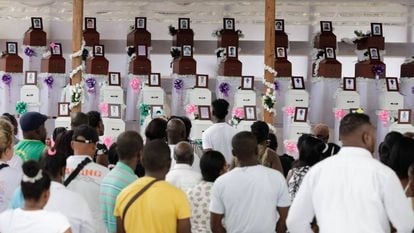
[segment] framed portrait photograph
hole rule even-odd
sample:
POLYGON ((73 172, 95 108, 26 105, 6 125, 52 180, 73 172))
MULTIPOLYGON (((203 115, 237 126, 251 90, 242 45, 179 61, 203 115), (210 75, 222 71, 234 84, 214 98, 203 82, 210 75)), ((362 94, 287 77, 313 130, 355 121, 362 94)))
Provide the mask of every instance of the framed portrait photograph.
POLYGON ((291 80, 292 84, 292 88, 295 89, 303 90, 305 89, 304 78, 299 76, 294 76, 296 77, 292 77, 291 80))
POLYGON ((151 105, 151 117, 152 119, 163 116, 164 112, 163 107, 163 105, 151 105))
POLYGON ((380 60, 380 57, 378 48, 371 47, 367 50, 369 50, 369 56, 370 60, 380 60))
POLYGON ((147 57, 147 46, 145 45, 137 45, 137 56, 142 57, 147 57))
POLYGON ((237 58, 238 56, 238 50, 236 46, 228 46, 227 49, 227 57, 232 58, 237 58))
POLYGON ((383 36, 382 25, 381 23, 371 23, 371 32, 372 36, 383 36))
POLYGON ((179 30, 186 29, 190 29, 190 19, 188 18, 179 18, 179 30))
POLYGON ((58 117, 69 117, 70 115, 70 109, 69 107, 70 103, 68 102, 58 102, 58 117))
POLYGON ((332 22, 330 21, 321 21, 320 24, 321 28, 321 32, 332 32, 332 22))
POLYGON ((235 19, 233 18, 224 18, 223 21, 223 28, 226 30, 235 30, 234 26, 235 22, 235 19))
POLYGON ((286 52, 286 48, 284 47, 276 47, 276 58, 281 59, 286 59, 287 57, 286 52))
POLYGON ((325 50, 325 58, 328 59, 336 59, 336 55, 335 50, 333 47, 326 47, 325 50))
POLYGON ((96 57, 103 57, 104 55, 104 46, 102 45, 94 45, 93 48, 93 56, 96 57))
POLYGON ((183 45, 182 48, 182 53, 183 57, 192 57, 193 55, 192 46, 190 45, 183 45))
POLYGON ((135 20, 135 29, 146 29, 146 22, 147 18, 145 17, 136 17, 135 20))
POLYGON ((160 87, 161 85, 161 74, 159 73, 151 73, 149 76, 149 80, 148 85, 151 87, 160 87))
POLYGON ((397 92, 399 91, 399 87, 398 80, 397 78, 386 78, 386 87, 388 92, 397 92))
POLYGON ((42 18, 40 17, 32 17, 31 19, 32 29, 38 29, 42 30, 43 29, 43 25, 42 18))
POLYGON ((18 51, 17 53, 17 42, 6 42, 7 49, 6 53, 7 51, 7 54, 13 55, 17 55, 18 51))
POLYGON ((244 106, 244 110, 245 116, 244 120, 249 121, 255 121, 257 120, 256 111, 256 106, 244 106))
POLYGON ((284 32, 284 20, 282 19, 276 19, 275 22, 275 31, 280 32, 284 32))
POLYGON ((119 104, 108 104, 108 117, 111 118, 120 119, 121 117, 121 105, 119 104))
POLYGON ((209 80, 208 75, 204 74, 200 75, 196 75, 196 87, 199 88, 208 88, 208 82, 209 80))
POLYGON ((296 107, 295 110, 294 118, 294 122, 305 122, 307 121, 308 109, 309 108, 301 107, 296 107))
POLYGON ((198 107, 198 119, 201 120, 211 120, 211 117, 210 106, 206 106, 200 105, 198 107))
POLYGON ((254 88, 254 76, 242 76, 241 81, 241 89, 244 90, 253 90, 254 88))
POLYGON ((108 80, 109 86, 121 86, 121 81, 120 72, 109 72, 108 76, 108 80))
POLYGON ((399 109, 398 112, 398 124, 411 124, 411 114, 412 110, 410 109, 399 109))
POLYGON ((96 30, 96 18, 90 17, 85 17, 85 29, 88 30, 88 29, 91 30, 96 30))
POLYGON ((37 71, 26 71, 25 76, 25 85, 37 85, 37 71))
POLYGON ((346 91, 356 91, 356 78, 352 77, 344 77, 343 82, 343 90, 346 91))
POLYGON ((62 47, 61 43, 55 43, 55 45, 52 49, 51 47, 51 55, 60 56, 62 56, 62 47))

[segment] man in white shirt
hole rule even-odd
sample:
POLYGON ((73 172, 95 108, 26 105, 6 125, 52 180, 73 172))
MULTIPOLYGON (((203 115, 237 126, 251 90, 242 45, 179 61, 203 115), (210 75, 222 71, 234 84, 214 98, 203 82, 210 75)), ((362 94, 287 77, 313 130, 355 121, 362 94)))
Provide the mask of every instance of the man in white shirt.
POLYGON ((99 202, 99 191, 102 180, 109 171, 107 168, 93 162, 92 158, 96 151, 96 144, 99 140, 96 130, 87 125, 81 125, 75 129, 72 139, 72 147, 74 151, 74 155, 69 157, 67 160, 66 177, 64 184, 71 190, 78 193, 85 198, 91 210, 96 226, 97 232, 106 232, 104 223, 102 219, 99 202))
POLYGON ((174 185, 179 188, 185 192, 189 189, 193 187, 201 181, 202 177, 200 173, 193 170, 191 166, 194 160, 194 151, 191 145, 187 142, 179 142, 176 146, 174 150, 174 158, 176 161, 176 163, 172 169, 167 173, 166 177, 166 181, 174 185))
POLYGON ((361 114, 349 114, 342 119, 339 130, 343 147, 337 155, 326 159, 312 167, 305 177, 292 204, 287 221, 288 230, 292 233, 312 232, 310 223, 315 215, 321 233, 329 232, 342 233, 390 233, 390 221, 397 231, 409 233, 414 227, 414 215, 406 198, 399 180, 393 171, 378 161, 372 158, 376 142, 376 131, 368 116, 361 114))
POLYGON ((278 232, 282 233, 286 231, 285 220, 289 209, 290 201, 287 185, 284 176, 278 171, 260 165, 257 156, 257 144, 256 137, 250 132, 240 132, 234 136, 232 141, 233 153, 238 160, 240 166, 221 176, 216 180, 213 186, 210 205, 211 219, 211 228, 214 233, 230 232, 247 233, 259 232, 262 233, 278 232), (223 227, 222 222, 224 217, 225 228, 223 227))
POLYGON ((237 132, 237 130, 225 122, 225 118, 228 113, 229 104, 226 100, 222 99, 218 99, 212 102, 213 115, 215 123, 202 133, 202 144, 203 150, 215 150, 220 152, 224 155, 227 164, 232 164, 233 158, 231 145, 231 141, 233 137, 237 132))

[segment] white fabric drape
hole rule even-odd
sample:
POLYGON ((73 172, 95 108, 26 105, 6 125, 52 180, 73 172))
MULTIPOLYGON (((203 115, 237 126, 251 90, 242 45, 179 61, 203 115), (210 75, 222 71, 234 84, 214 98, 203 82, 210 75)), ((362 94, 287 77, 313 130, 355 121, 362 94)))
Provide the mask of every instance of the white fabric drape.
POLYGON ((41 101, 40 110, 41 113, 50 116, 57 116, 58 112, 58 102, 60 102, 61 93, 63 92, 64 88, 68 82, 69 78, 67 74, 49 73, 40 73, 38 76, 38 84, 40 91, 40 103, 41 101), (54 80, 51 88, 43 81, 49 77, 50 75, 54 80))
POLYGON ((12 82, 11 80, 10 86, 7 85, 1 81, 0 82, 0 111, 3 113, 7 112, 11 114, 16 114, 16 109, 15 111, 16 104, 20 99, 20 91, 24 83, 24 74, 22 73, 8 73, 1 71, 0 72, 0 78, 4 76, 2 75, 9 74, 12 78, 12 82))
POLYGON ((188 103, 187 94, 188 96, 188 90, 194 87, 196 83, 196 76, 194 75, 182 75, 172 74, 171 77, 172 86, 171 91, 171 115, 182 116, 186 116, 185 107, 188 103), (183 82, 183 87, 180 89, 175 89, 174 84, 174 82, 180 78, 183 82))

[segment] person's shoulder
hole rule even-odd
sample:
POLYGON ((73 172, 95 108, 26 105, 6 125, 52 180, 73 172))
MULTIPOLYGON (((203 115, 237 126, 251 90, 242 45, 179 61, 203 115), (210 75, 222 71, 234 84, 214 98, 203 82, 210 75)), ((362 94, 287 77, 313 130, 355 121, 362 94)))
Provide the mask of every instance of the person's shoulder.
POLYGON ((283 180, 284 181, 285 179, 282 173, 279 171, 272 168, 267 167, 262 165, 258 165, 256 169, 257 169, 257 171, 265 174, 271 177, 279 180, 283 180))
POLYGON ((87 164, 91 166, 89 167, 92 167, 104 173, 104 175, 106 175, 111 171, 108 168, 104 166, 94 162, 87 164))
POLYGON ((180 197, 178 198, 185 197, 186 199, 186 193, 179 188, 173 185, 166 181, 160 181, 158 185, 162 188, 164 195, 170 196, 175 198, 180 197))

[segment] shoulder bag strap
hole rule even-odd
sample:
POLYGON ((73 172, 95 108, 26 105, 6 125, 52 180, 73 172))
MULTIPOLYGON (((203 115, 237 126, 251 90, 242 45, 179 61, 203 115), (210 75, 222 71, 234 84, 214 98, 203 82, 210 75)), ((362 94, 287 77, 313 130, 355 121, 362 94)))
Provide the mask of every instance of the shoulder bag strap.
POLYGON ((74 171, 73 169, 73 171, 64 182, 64 186, 68 186, 72 180, 76 178, 77 176, 86 165, 92 161, 89 157, 87 157, 80 163, 78 165, 74 171))
POLYGON ((145 186, 131 198, 125 207, 122 216, 122 226, 125 227, 124 221, 125 221, 126 214, 131 205, 146 191, 154 184, 159 181, 160 181, 160 179, 156 179, 152 181, 145 186))
POLYGON ((2 164, 0 164, 0 170, 4 168, 9 167, 9 165, 4 163, 2 164))

